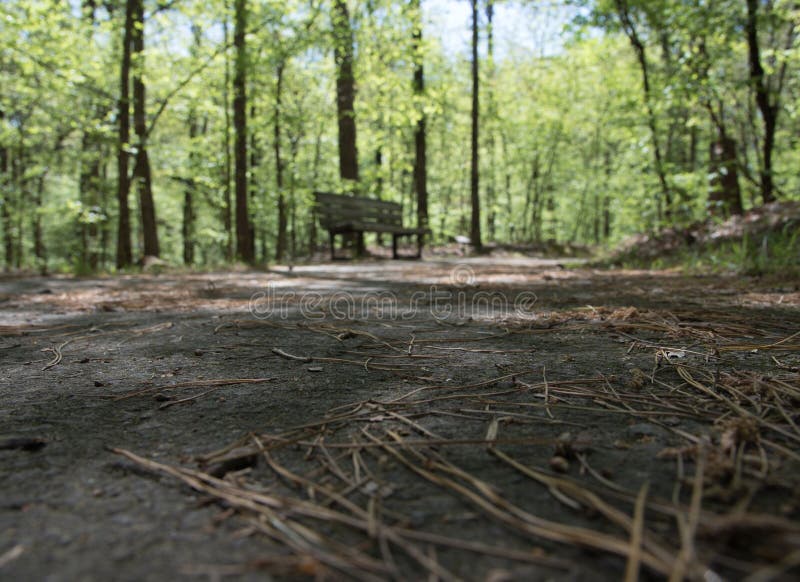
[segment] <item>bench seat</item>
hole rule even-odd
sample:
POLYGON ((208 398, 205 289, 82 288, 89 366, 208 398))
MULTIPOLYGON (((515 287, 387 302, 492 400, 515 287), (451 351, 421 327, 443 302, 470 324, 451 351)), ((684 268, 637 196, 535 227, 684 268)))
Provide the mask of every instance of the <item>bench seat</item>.
POLYGON ((397 250, 399 237, 416 236, 418 245, 416 258, 420 258, 425 234, 431 233, 429 228, 403 227, 402 222, 402 208, 400 204, 361 197, 321 192, 315 192, 315 212, 322 227, 329 231, 332 261, 335 257, 335 236, 340 234, 372 232, 392 235, 393 247, 393 258, 399 258, 397 250))

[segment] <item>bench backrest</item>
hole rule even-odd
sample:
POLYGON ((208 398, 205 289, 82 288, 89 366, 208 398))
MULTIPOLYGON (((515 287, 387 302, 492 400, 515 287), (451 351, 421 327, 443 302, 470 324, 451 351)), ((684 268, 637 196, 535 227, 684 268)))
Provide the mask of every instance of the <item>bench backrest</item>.
POLYGON ((366 225, 402 226, 402 207, 397 203, 353 196, 321 192, 315 192, 315 208, 321 224, 325 228, 354 222, 366 225))

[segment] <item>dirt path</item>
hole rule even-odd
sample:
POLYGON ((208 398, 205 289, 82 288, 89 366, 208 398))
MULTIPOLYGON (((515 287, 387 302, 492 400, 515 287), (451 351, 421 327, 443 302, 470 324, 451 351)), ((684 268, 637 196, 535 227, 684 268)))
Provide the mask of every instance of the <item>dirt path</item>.
POLYGON ((800 292, 795 282, 681 276, 663 272, 599 272, 564 267, 557 261, 477 259, 464 261, 342 263, 254 273, 144 276, 100 279, 25 278, 0 281, 0 580, 170 580, 183 577, 246 579, 324 577, 355 579, 621 579, 627 570, 658 579, 677 569, 690 578, 738 579, 750 574, 789 579, 800 572, 800 416, 800 292))

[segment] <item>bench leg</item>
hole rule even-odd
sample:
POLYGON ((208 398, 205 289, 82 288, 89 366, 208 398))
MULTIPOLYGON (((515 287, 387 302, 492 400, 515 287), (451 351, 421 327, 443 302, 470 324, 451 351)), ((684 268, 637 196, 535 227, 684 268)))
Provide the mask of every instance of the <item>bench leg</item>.
POLYGON ((359 258, 366 256, 365 237, 364 232, 357 232, 356 235, 356 256, 359 258))
POLYGON ((421 258, 423 246, 424 244, 424 235, 418 233, 417 238, 417 249, 416 258, 421 258))
POLYGON ((331 258, 332 261, 335 260, 335 234, 331 231, 329 231, 330 250, 331 258))
POLYGON ((392 238, 392 258, 394 259, 398 259, 398 235, 393 233, 392 238))

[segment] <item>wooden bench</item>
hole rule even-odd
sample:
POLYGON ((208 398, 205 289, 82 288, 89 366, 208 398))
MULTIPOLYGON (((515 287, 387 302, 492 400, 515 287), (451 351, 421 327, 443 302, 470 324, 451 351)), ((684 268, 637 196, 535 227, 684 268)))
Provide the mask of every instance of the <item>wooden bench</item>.
POLYGON ((417 252, 414 258, 420 258, 425 234, 431 231, 426 228, 408 228, 402 226, 402 206, 396 203, 360 197, 322 192, 315 192, 315 211, 322 227, 328 230, 330 239, 331 259, 335 261, 335 235, 340 234, 362 234, 366 232, 385 233, 392 235, 392 244, 393 258, 398 260, 398 238, 417 235, 417 252))

